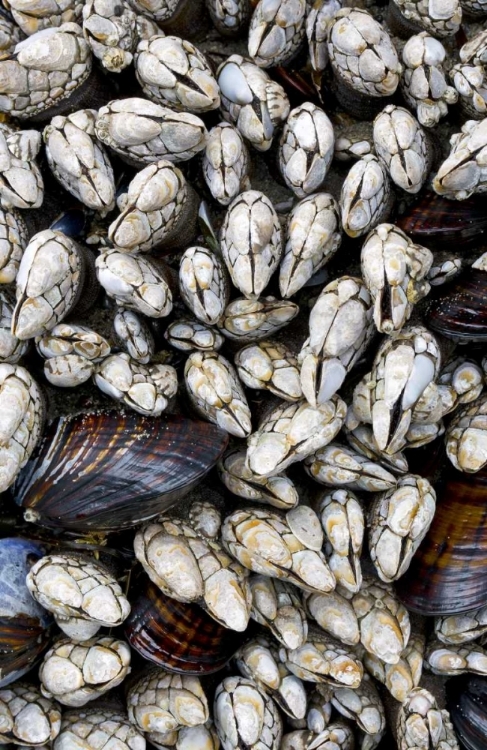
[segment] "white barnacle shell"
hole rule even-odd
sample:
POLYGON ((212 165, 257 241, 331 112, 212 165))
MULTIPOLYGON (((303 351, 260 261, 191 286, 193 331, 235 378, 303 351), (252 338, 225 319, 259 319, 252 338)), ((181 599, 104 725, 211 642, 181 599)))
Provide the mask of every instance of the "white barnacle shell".
POLYGON ((415 687, 408 694, 400 707, 397 724, 397 734, 399 742, 409 743, 410 734, 424 739, 424 745, 435 743, 438 747, 458 747, 457 738, 448 711, 440 709, 434 696, 426 688, 415 687))
POLYGON ((65 188, 85 205, 103 216, 110 212, 115 206, 115 184, 113 172, 108 156, 104 148, 96 139, 94 126, 96 117, 96 110, 84 109, 65 117, 59 116, 53 118, 50 124, 44 129, 43 136, 46 147, 46 154, 49 165, 54 175, 65 188))
POLYGON ((374 437, 380 450, 390 454, 402 449, 405 445, 405 436, 411 423, 413 409, 425 390, 437 378, 441 364, 440 350, 437 341, 428 330, 420 326, 405 328, 393 338, 386 340, 379 348, 373 364, 372 370, 356 387, 353 398, 353 408, 356 415, 364 422, 372 424, 374 437))
POLYGON ((248 42, 249 56, 261 67, 269 67, 279 65, 293 57, 298 50, 305 36, 305 21, 307 10, 306 0, 264 0, 260 0, 255 8, 250 22, 248 42))
POLYGON ((215 693, 214 708, 214 717, 216 730, 224 750, 234 750, 239 747, 253 748, 261 750, 279 750, 282 733, 282 720, 273 699, 267 695, 252 681, 242 677, 227 677, 218 686, 215 693))
POLYGON ((321 551, 323 536, 318 518, 312 510, 303 506, 297 506, 285 515, 266 509, 246 509, 233 512, 225 518, 222 527, 222 541, 224 548, 245 567, 257 573, 288 581, 307 591, 318 592, 326 592, 335 588, 335 579, 329 568, 325 557, 321 551), (293 514, 298 516, 293 524, 293 514))
POLYGON ((195 676, 170 674, 163 669, 153 667, 144 672, 130 688, 127 695, 127 708, 129 718, 141 732, 155 732, 160 733, 174 731, 184 727, 195 727, 205 724, 209 717, 209 710, 207 700, 199 679, 195 676))
POLYGON ((355 277, 343 276, 331 282, 324 287, 311 311, 309 321, 309 337, 304 343, 298 357, 301 368, 300 378, 304 396, 312 406, 325 402, 339 390, 347 374, 362 355, 366 348, 373 334, 372 312, 370 296, 362 280, 355 277))
POLYGON ((412 558, 432 523, 436 508, 436 493, 428 480, 418 476, 408 474, 398 479, 396 487, 376 497, 369 511, 369 551, 379 577, 386 582, 392 582, 402 576, 408 568, 412 558))
POLYGON ((32 130, 15 131, 5 124, 0 124, 0 199, 3 206, 9 208, 33 209, 41 207, 44 196, 44 185, 42 176, 35 160, 41 147, 41 137, 39 132, 32 130))
POLYGON ((284 345, 271 340, 267 340, 245 346, 235 356, 235 362, 239 376, 245 385, 250 388, 265 389, 287 401, 296 401, 302 398, 302 393, 299 375, 298 363, 295 356, 284 345))
MULTIPOLYGON (((325 536, 325 550, 328 555, 329 564, 338 584, 344 590, 354 593, 358 592, 362 584, 362 574, 360 560, 365 530, 365 520, 363 508, 353 492, 346 488, 332 491, 321 496, 317 509, 325 536)), ((346 617, 350 625, 349 635, 353 634, 353 626, 351 622, 351 614, 346 617)), ((343 612, 344 607, 342 603, 339 608, 343 612)))
POLYGON ((15 304, 14 300, 6 289, 0 289, 0 362, 12 364, 16 364, 26 352, 29 346, 28 342, 19 340, 11 331, 12 317, 15 304))
POLYGON ((167 160, 161 160, 146 167, 137 173, 129 185, 123 209, 119 215, 111 224, 108 231, 109 238, 120 252, 132 253, 137 252, 146 252, 163 243, 168 243, 184 219, 192 201, 192 193, 181 171, 167 160))
POLYGON ((45 655, 39 671, 42 692, 46 697, 55 699, 64 705, 79 707, 99 697, 121 683, 130 671, 131 652, 127 644, 110 636, 92 638, 81 643, 65 638, 58 640, 45 655))
POLYGON ((130 0, 129 4, 137 13, 144 14, 152 20, 158 23, 169 21, 177 9, 180 0, 130 0))
POLYGON ((204 112, 218 108, 220 101, 219 87, 203 54, 190 42, 175 36, 155 36, 147 40, 143 40, 138 44, 135 56, 135 66, 137 78, 145 94, 154 101, 177 110, 187 110, 197 113, 204 112))
POLYGON ((339 687, 333 693, 331 700, 333 706, 345 717, 355 720, 359 729, 366 733, 366 736, 379 737, 386 731, 386 720, 385 709, 374 682, 368 674, 364 674, 363 680, 357 688, 353 690, 348 687, 339 687))
POLYGON ((173 321, 166 330, 164 336, 170 345, 177 349, 184 351, 198 350, 203 351, 217 351, 222 347, 224 340, 223 336, 219 332, 213 328, 202 324, 198 321, 184 318, 173 321))
POLYGON ((479 122, 472 120, 467 121, 463 126, 461 132, 453 135, 450 141, 452 147, 450 154, 440 167, 433 181, 433 188, 439 195, 444 195, 450 199, 463 200, 475 193, 482 193, 487 191, 487 171, 485 158, 487 143, 487 118, 479 122))
POLYGON ((131 358, 142 364, 147 364, 151 359, 154 353, 155 347, 155 342, 149 327, 143 318, 133 311, 129 310, 119 309, 114 317, 113 326, 115 334, 123 347, 131 358))
POLYGON ((229 123, 222 122, 211 129, 208 135, 202 163, 203 176, 214 198, 222 205, 227 205, 241 192, 248 182, 249 160, 248 149, 238 129, 229 123))
POLYGON ((393 182, 399 187, 410 193, 415 194, 420 190, 426 179, 429 168, 430 159, 428 142, 424 131, 418 122, 408 110, 394 105, 389 105, 375 118, 373 134, 375 150, 378 157, 385 165, 393 182))
POLYGON ((351 490, 377 492, 388 490, 394 488, 397 482, 397 478, 378 463, 373 461, 348 447, 332 442, 308 457, 305 462, 305 469, 309 476, 321 484, 337 487, 344 487, 351 490))
POLYGON ((221 355, 215 352, 201 352, 197 351, 190 354, 185 366, 184 376, 189 399, 197 411, 208 420, 218 425, 237 437, 247 437, 251 431, 251 415, 243 388, 234 367, 221 355))
POLYGON ((227 36, 238 36, 247 25, 251 11, 251 7, 246 0, 206 0, 206 6, 213 24, 220 34, 227 36))
POLYGON ((162 515, 158 520, 142 528, 136 535, 134 542, 135 555, 150 578, 164 594, 183 602, 197 602, 203 606, 214 619, 230 629, 242 632, 247 628, 250 615, 250 592, 247 581, 248 572, 223 550, 219 542, 215 539, 209 541, 183 521, 162 515))
POLYGON ((462 6, 460 0, 392 0, 402 15, 410 22, 430 33, 434 36, 442 38, 456 34, 459 29, 462 18, 462 6))
POLYGON ((237 298, 227 305, 223 318, 220 324, 220 330, 224 337, 244 342, 258 340, 271 336, 286 325, 297 316, 299 309, 298 305, 287 300, 278 300, 272 297, 253 299, 237 298))
POLYGON ((480 470, 487 462, 487 398, 485 394, 475 401, 467 404, 457 411, 449 425, 446 434, 446 448, 448 457, 457 470, 469 473, 474 473, 480 470))
POLYGON ((375 155, 368 154, 353 165, 343 183, 340 200, 341 216, 344 231, 351 237, 357 237, 365 234, 386 218, 389 208, 391 193, 389 177, 385 168, 375 155))
POLYGON ((232 55, 218 68, 217 76, 221 94, 221 109, 224 118, 236 126, 242 135, 258 150, 266 152, 270 147, 277 127, 286 120, 290 110, 289 100, 282 86, 273 81, 267 73, 249 60, 237 55, 232 55))
POLYGON ((125 161, 141 167, 158 161, 163 158, 172 162, 184 161, 191 158, 205 147, 207 133, 205 125, 201 119, 193 114, 185 112, 175 112, 169 108, 145 99, 135 97, 113 101, 98 110, 95 127, 96 137, 119 154, 125 161))
POLYGON ((60 387, 74 387, 83 383, 90 379, 95 370, 95 364, 91 361, 82 356, 75 354, 67 354, 49 358, 44 364, 44 373, 47 380, 53 385, 60 387))
POLYGON ((36 339, 36 346, 39 354, 46 359, 75 354, 91 361, 99 361, 110 354, 110 346, 105 338, 88 327, 69 323, 62 323, 55 326, 48 334, 36 339))
POLYGON ((9 284, 15 281, 18 271, 23 252, 27 244, 27 228, 19 212, 12 208, 8 210, 0 208, 0 284, 9 284))
POLYGON ((83 4, 80 0, 51 0, 47 3, 43 0, 13 0, 9 5, 9 9, 15 22, 25 35, 29 36, 46 28, 57 27, 67 22, 78 22, 81 16, 83 4))
POLYGON ((286 242, 280 267, 279 278, 280 293, 284 297, 290 297, 303 287, 310 278, 331 259, 341 245, 340 217, 339 206, 335 199, 329 193, 318 193, 304 198, 293 207, 288 217, 286 242))
POLYGON ((246 464, 246 449, 229 449, 217 465, 220 479, 233 494, 255 502, 264 503, 278 508, 287 509, 294 507, 299 503, 298 493, 292 481, 283 473, 267 478, 256 477, 250 470, 246 464))
POLYGON ((440 41, 431 36, 426 32, 422 32, 408 39, 404 47, 402 55, 405 68, 401 83, 402 92, 408 105, 416 110, 419 122, 426 127, 431 127, 437 124, 441 118, 448 113, 448 105, 457 102, 458 95, 454 88, 448 85, 443 67, 446 56, 446 50, 440 41))
POLYGON ((220 258, 204 247, 191 247, 184 252, 181 258, 179 274, 179 284, 182 299, 196 317, 202 322, 208 325, 216 325, 222 317, 229 299, 230 289, 226 269, 220 258))
POLYGON ((290 465, 305 458, 334 439, 342 426, 346 415, 346 405, 339 397, 335 396, 328 401, 313 407, 303 400, 293 404, 285 403, 280 404, 267 414, 255 432, 248 439, 247 462, 251 471, 259 477, 272 476, 282 471, 290 465))
POLYGON ((108 71, 118 73, 131 64, 137 42, 136 21, 136 15, 126 4, 121 5, 119 0, 87 0, 83 7, 83 33, 95 56, 108 71))
POLYGON ((227 210, 221 232, 221 248, 223 257, 235 286, 248 298, 259 297, 267 285, 280 260, 282 252, 280 223, 272 203, 262 192, 249 190, 237 196, 227 210))
POLYGON ((328 28, 334 16, 342 7, 341 0, 320 0, 313 4, 307 15, 306 22, 306 32, 312 68, 317 72, 322 72, 326 67, 329 60, 327 44, 327 40, 328 28))
POLYGON ((120 625, 130 614, 130 605, 115 578, 103 567, 98 563, 65 554, 43 556, 31 569, 26 580, 26 584, 34 599, 49 611, 53 612, 62 628, 62 619, 76 618, 96 623, 100 626, 110 627, 120 625))
POLYGON ((351 602, 359 622, 361 644, 369 652, 377 656, 388 664, 396 664, 400 659, 403 649, 407 646, 411 631, 410 621, 408 611, 400 602, 391 586, 375 578, 366 576, 360 589, 352 598, 351 602))
POLYGON ((425 278, 433 262, 433 254, 428 249, 413 243, 403 231, 391 224, 379 224, 367 237, 361 252, 361 264, 364 280, 374 303, 374 322, 380 332, 391 334, 400 330, 410 317, 415 303, 428 294, 430 286, 425 278))
POLYGON ((59 733, 61 725, 61 713, 57 704, 53 701, 43 696, 37 687, 24 682, 15 682, 15 684, 8 685, 0 690, 0 710, 2 717, 2 725, 0 731, 0 738, 3 743, 12 743, 12 745, 23 745, 28 742, 30 746, 36 747, 48 744, 56 738, 59 733))
POLYGON ((57 28, 53 27, 41 30, 16 45, 13 55, 0 61, 0 110, 20 119, 28 118, 60 103, 60 101, 69 97, 84 83, 91 71, 92 61, 90 48, 82 35, 82 28, 75 23, 67 22, 57 28))
POLYGON ((18 365, 0 363, 0 490, 3 492, 11 486, 20 470, 27 462, 41 436, 44 422, 44 401, 40 388, 26 369, 18 365))
POLYGON ((287 185, 299 198, 303 198, 319 189, 324 181, 333 156, 335 140, 333 127, 328 117, 323 110, 310 102, 306 102, 291 111, 283 129, 279 145, 279 164, 282 175, 287 185))
POLYGON ((176 369, 169 365, 157 364, 146 366, 134 360, 126 353, 109 355, 97 366, 94 378, 95 383, 104 393, 117 400, 121 400, 127 406, 144 415, 151 416, 158 416, 168 407, 170 399, 176 394, 178 385, 176 369))
POLYGON ((374 97, 388 96, 394 93, 398 85, 402 68, 392 41, 384 29, 367 11, 357 8, 344 8, 336 13, 329 26, 328 49, 331 64, 334 71, 349 87, 363 94, 374 97))
POLYGON ((70 312, 78 300, 82 285, 84 268, 81 250, 73 240, 60 232, 48 229, 34 235, 27 246, 21 261, 16 281, 16 292, 17 302, 12 321, 12 333, 22 340, 42 335, 53 328, 70 312))
POLYGON ((116 300, 117 304, 137 311, 151 318, 158 318, 166 316, 171 312, 173 304, 173 298, 167 269, 162 262, 139 256, 133 256, 112 250, 100 254, 96 260, 96 271, 98 279, 108 295, 116 300))
POLYGON ((145 750, 146 744, 144 737, 129 720, 125 712, 111 708, 94 707, 77 711, 73 710, 64 712, 59 736, 55 741, 55 750, 68 750, 74 747, 81 747, 85 750, 102 750, 108 741, 116 745, 121 750, 145 750))

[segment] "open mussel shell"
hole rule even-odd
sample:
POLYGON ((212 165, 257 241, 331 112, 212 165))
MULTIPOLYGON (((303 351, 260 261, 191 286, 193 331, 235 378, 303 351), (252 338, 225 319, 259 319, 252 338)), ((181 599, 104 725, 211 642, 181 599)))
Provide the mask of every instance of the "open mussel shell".
POLYGON ((33 599, 25 583, 26 576, 32 565, 46 553, 40 544, 20 538, 4 538, 0 540, 0 687, 4 687, 22 676, 35 665, 49 641, 49 629, 52 622, 52 616, 33 599))
POLYGON ((487 678, 475 675, 462 675, 462 676, 449 680, 446 687, 447 705, 456 734, 462 745, 466 750, 485 750, 487 743, 487 678))
POLYGON ((487 467, 473 475, 467 475, 453 470, 438 495, 437 510, 432 524, 425 538, 413 558, 409 569, 396 585, 399 596, 409 610, 428 616, 453 614, 479 608, 487 602, 487 467))
POLYGON ((426 319, 428 327, 441 334, 459 343, 487 342, 487 272, 470 267, 453 284, 443 286, 439 295, 431 301, 426 319))
POLYGON ((165 595, 147 579, 142 592, 133 603, 131 613, 125 623, 125 635, 131 647, 146 659, 171 672, 190 675, 201 675, 210 674, 219 670, 231 659, 247 636, 225 628, 210 617, 205 611, 195 604, 182 603, 165 595))
POLYGON ((452 201, 430 192, 425 192, 421 198, 413 203, 406 212, 397 220, 397 225, 416 242, 429 248, 445 250, 450 248, 454 251, 461 248, 477 245, 481 242, 481 237, 487 230, 487 215, 483 196, 474 196, 462 201, 452 201))
POLYGON ((25 519, 42 525, 84 532, 105 532, 122 530, 154 517, 164 511, 194 488, 219 459, 227 444, 228 434, 213 424, 180 416, 166 415, 156 418, 148 418, 131 412, 99 412, 70 418, 58 418, 49 425, 40 444, 21 474, 15 488, 15 501, 25 509, 25 519))

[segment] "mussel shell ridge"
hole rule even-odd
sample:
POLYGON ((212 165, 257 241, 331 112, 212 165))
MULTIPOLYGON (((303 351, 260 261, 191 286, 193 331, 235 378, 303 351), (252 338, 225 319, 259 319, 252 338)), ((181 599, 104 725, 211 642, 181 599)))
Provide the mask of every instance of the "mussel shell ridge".
POLYGON ((427 325, 435 331, 459 343, 487 343, 487 272, 470 268, 467 273, 463 274, 451 285, 447 285, 436 299, 431 302, 427 316, 427 325))
POLYGON ((467 750, 485 750, 487 733, 487 677, 472 675, 463 675, 459 677, 449 680, 446 687, 447 705, 458 738, 467 750))
POLYGON ((44 525, 85 532, 107 532, 129 528, 164 511, 190 491, 217 462, 228 441, 227 433, 213 424, 173 415, 149 418, 132 413, 112 412, 81 415, 70 418, 58 418, 49 425, 40 444, 21 474, 15 488, 15 500, 26 512, 26 519, 44 525))
POLYGON ((453 470, 438 497, 437 510, 432 524, 424 540, 413 558, 409 569, 396 585, 398 594, 408 609, 426 616, 453 614, 475 609, 485 605, 487 592, 487 468, 469 476, 453 470))
POLYGON ((195 604, 182 603, 166 596, 153 584, 147 581, 142 592, 133 604, 131 613, 125 623, 125 635, 131 647, 143 657, 171 672, 192 675, 201 675, 210 674, 219 670, 229 661, 248 636, 225 628, 209 616, 205 611, 195 604))
POLYGON ((474 196, 462 201, 455 201, 446 199, 431 192, 426 192, 411 206, 405 214, 398 219, 397 225, 416 242, 430 248, 443 250, 450 248, 454 250, 479 244, 482 236, 487 230, 487 216, 483 196, 474 196))

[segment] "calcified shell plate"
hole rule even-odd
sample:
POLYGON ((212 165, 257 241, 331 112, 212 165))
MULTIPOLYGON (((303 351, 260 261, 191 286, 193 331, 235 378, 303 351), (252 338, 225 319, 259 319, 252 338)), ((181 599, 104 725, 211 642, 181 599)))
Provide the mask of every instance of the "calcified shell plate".
POLYGON ((217 462, 226 447, 228 436, 224 431, 212 424, 179 416, 162 416, 155 420, 132 413, 110 412, 55 419, 46 430, 42 441, 19 477, 15 495, 16 502, 28 511, 27 518, 39 524, 81 531, 113 531, 131 527, 160 514, 189 492, 217 462))

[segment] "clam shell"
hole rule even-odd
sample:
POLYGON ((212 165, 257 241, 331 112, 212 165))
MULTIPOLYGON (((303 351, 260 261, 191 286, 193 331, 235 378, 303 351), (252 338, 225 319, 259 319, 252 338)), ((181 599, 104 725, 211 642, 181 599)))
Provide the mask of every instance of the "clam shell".
POLYGON ((248 635, 227 629, 211 618, 205 611, 195 604, 182 603, 163 594, 153 583, 146 579, 142 592, 133 604, 131 613, 124 625, 126 637, 131 647, 144 658, 171 672, 189 675, 202 675, 214 673, 219 670, 231 659, 248 635))
POLYGON ((85 532, 108 532, 132 527, 163 512, 195 487, 220 458, 228 441, 227 433, 214 425, 180 416, 164 415, 154 420, 134 413, 111 412, 80 415, 70 418, 58 418, 49 425, 40 444, 20 476, 16 488, 15 497, 17 504, 26 509, 25 519, 44 525, 85 532))
POLYGON ((436 514, 425 538, 413 558, 409 569, 396 585, 399 596, 409 610, 428 616, 453 614, 479 608, 487 601, 487 567, 485 563, 487 552, 487 467, 473 475, 465 475, 460 472, 452 472, 439 494, 436 514))

